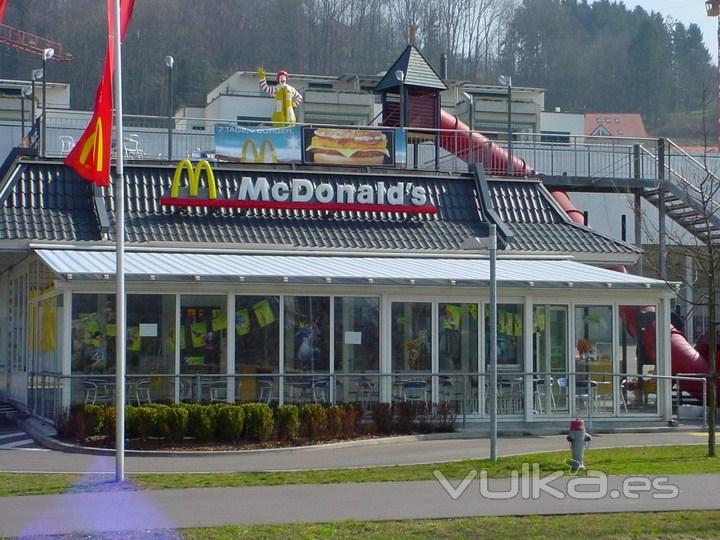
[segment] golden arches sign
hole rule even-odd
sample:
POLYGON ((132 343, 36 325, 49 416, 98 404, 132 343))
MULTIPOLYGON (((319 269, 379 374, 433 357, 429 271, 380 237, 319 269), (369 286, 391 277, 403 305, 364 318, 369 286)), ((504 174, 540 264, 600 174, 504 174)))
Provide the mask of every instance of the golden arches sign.
POLYGON ((259 150, 254 140, 252 139, 247 139, 242 147, 240 162, 269 163, 277 163, 278 159, 276 151, 272 142, 268 139, 264 139, 259 150), (248 152, 250 152, 252 157, 252 161, 248 161, 248 152), (270 161, 266 161, 266 151, 268 155, 269 153, 270 161))
POLYGON ((198 162, 194 169, 190 160, 185 159, 179 162, 176 168, 171 186, 171 197, 178 198, 180 189, 180 182, 185 172, 188 178, 189 194, 192 198, 199 194, 200 181, 204 171, 207 182, 209 199, 217 199, 217 188, 213 170, 208 161, 204 160, 198 162))

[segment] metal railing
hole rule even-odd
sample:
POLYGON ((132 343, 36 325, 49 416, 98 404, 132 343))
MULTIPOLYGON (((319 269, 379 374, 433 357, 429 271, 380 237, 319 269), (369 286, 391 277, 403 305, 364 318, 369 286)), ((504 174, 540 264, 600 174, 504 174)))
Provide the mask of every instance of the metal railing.
MULTIPOLYGON (((452 371, 435 372, 416 371, 390 373, 368 372, 302 372, 234 374, 210 373, 134 373, 127 376, 126 403, 132 405, 152 403, 203 402, 252 402, 303 403, 307 402, 354 403, 366 411, 378 403, 411 402, 422 404, 429 410, 442 411, 466 423, 467 419, 485 420, 489 418, 488 373, 452 371)), ((663 395, 662 381, 670 381, 675 393, 676 417, 679 421, 684 394, 700 395, 703 409, 703 425, 707 425, 707 378, 698 374, 664 375, 643 375, 613 372, 525 372, 518 370, 501 370, 498 374, 498 415, 502 421, 566 419, 573 416, 586 416, 591 423, 593 418, 656 417, 661 415, 659 395, 663 395)), ((56 422, 71 403, 112 404, 115 398, 115 374, 82 374, 64 375, 48 372, 34 372, 29 375, 28 405, 35 415, 56 422)))
MULTIPOLYGON (((633 146, 638 143, 654 152, 658 140, 650 139, 608 138, 585 136, 567 136, 562 143, 541 133, 515 133, 512 155, 523 160, 537 173, 549 175, 564 175, 591 177, 632 177, 633 157, 633 146)), ((452 140, 466 140, 470 132, 462 130, 441 130, 407 128, 409 146, 407 167, 412 169, 466 172, 469 164, 485 157, 491 145, 505 149, 506 141, 496 141, 505 137, 505 133, 482 131, 487 142, 463 143, 465 149, 453 153, 441 148, 436 160, 435 141, 439 139, 441 147, 453 147, 452 140)), ((271 123, 245 122, 232 119, 177 117, 172 119, 173 154, 170 160, 214 155, 214 126, 219 123, 250 127, 268 127, 271 123)), ((124 115, 125 135, 135 134, 139 141, 139 151, 128 157, 132 159, 167 160, 168 116, 124 115)), ((61 157, 67 153, 59 137, 70 137, 77 142, 86 126, 91 113, 73 113, 60 109, 48 109, 46 152, 49 157, 61 157)), ((640 165, 643 178, 657 178, 657 172, 653 160, 643 157, 640 165)), ((0 141, 3 130, 20 128, 11 121, 0 126, 0 141)), ((486 169, 495 174, 505 174, 506 168, 498 166, 496 172, 491 164, 486 169)), ((18 144, 21 138, 19 132, 13 132, 14 145, 18 144)), ((306 126, 331 125, 313 123, 306 126)))

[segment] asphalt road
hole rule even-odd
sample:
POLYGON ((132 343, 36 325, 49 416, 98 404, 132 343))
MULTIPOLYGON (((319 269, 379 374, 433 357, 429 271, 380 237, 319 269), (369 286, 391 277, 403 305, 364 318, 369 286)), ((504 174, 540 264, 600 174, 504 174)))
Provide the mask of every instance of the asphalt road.
POLYGON ((273 524, 297 522, 323 522, 348 519, 367 520, 445 518, 475 516, 644 511, 720 509, 720 475, 678 475, 662 481, 656 490, 651 480, 633 479, 631 492, 623 488, 625 477, 609 477, 607 485, 575 485, 572 490, 568 482, 577 482, 567 477, 548 483, 555 492, 533 488, 533 482, 528 480, 523 488, 521 483, 515 496, 508 498, 509 480, 489 481, 483 495, 479 480, 472 481, 458 499, 453 499, 438 482, 379 483, 144 491, 118 491, 47 496, 0 497, 0 535, 62 534, 76 532, 164 529, 217 526, 231 524, 273 524), (569 497, 573 493, 582 493, 583 499, 569 497), (657 499, 658 493, 675 497, 657 499), (674 494, 669 486, 678 489, 674 494))
MULTIPOLYGON (((244 471, 285 471, 290 470, 385 466, 489 458, 489 440, 485 438, 454 438, 435 440, 421 440, 405 437, 398 440, 383 439, 345 446, 320 446, 296 449, 286 449, 237 453, 215 453, 211 456, 187 455, 155 457, 127 456, 126 461, 126 472, 221 472, 244 471)), ((95 473, 112 473, 115 469, 115 456, 98 456, 51 451, 45 452, 6 451, 0 451, 0 472, 95 473)), ((707 435, 675 430, 656 433, 623 433, 594 435, 591 448, 632 446, 687 444, 703 444, 707 435)), ((498 456, 537 452, 569 450, 565 435, 529 436, 498 439, 498 456)))

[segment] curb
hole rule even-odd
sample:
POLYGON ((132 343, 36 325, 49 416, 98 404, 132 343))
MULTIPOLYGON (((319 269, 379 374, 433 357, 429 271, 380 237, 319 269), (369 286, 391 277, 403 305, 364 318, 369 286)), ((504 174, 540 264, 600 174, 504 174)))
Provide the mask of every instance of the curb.
MULTIPOLYGON (((489 430, 469 430, 446 433, 407 435, 317 444, 306 446, 295 446, 276 448, 208 451, 125 450, 126 456, 143 457, 195 457, 204 458, 216 456, 228 456, 261 453, 290 452, 309 452, 326 449, 356 447, 369 447, 418 441, 465 439, 488 439, 489 430)), ((15 415, 14 421, 39 444, 49 449, 67 453, 106 456, 116 455, 115 449, 83 446, 62 442, 55 437, 57 433, 53 427, 33 417, 21 418, 15 415)), ((631 428, 623 427, 600 426, 592 432, 596 434, 650 433, 697 431, 704 429, 698 426, 683 425, 678 427, 660 426, 640 426, 631 428)), ((524 428, 498 430, 498 437, 521 437, 561 435, 567 433, 566 429, 549 427, 545 428, 531 429, 524 428)))

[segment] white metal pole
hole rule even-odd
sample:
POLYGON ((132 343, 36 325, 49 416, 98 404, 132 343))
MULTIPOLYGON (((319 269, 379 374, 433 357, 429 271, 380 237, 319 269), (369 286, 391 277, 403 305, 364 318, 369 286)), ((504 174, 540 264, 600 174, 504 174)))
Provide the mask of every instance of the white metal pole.
POLYGON ((490 259, 490 371, 490 454, 491 461, 497 461, 497 345, 497 290, 496 261, 497 241, 495 224, 489 224, 489 233, 490 245, 489 249, 490 259))
POLYGON ((124 407, 125 403, 126 355, 126 313, 124 263, 124 182, 122 105, 121 31, 120 10, 120 0, 114 0, 115 77, 114 93, 117 152, 114 187, 116 218, 116 482, 124 482, 125 474, 124 452, 125 448, 125 420, 124 407))

